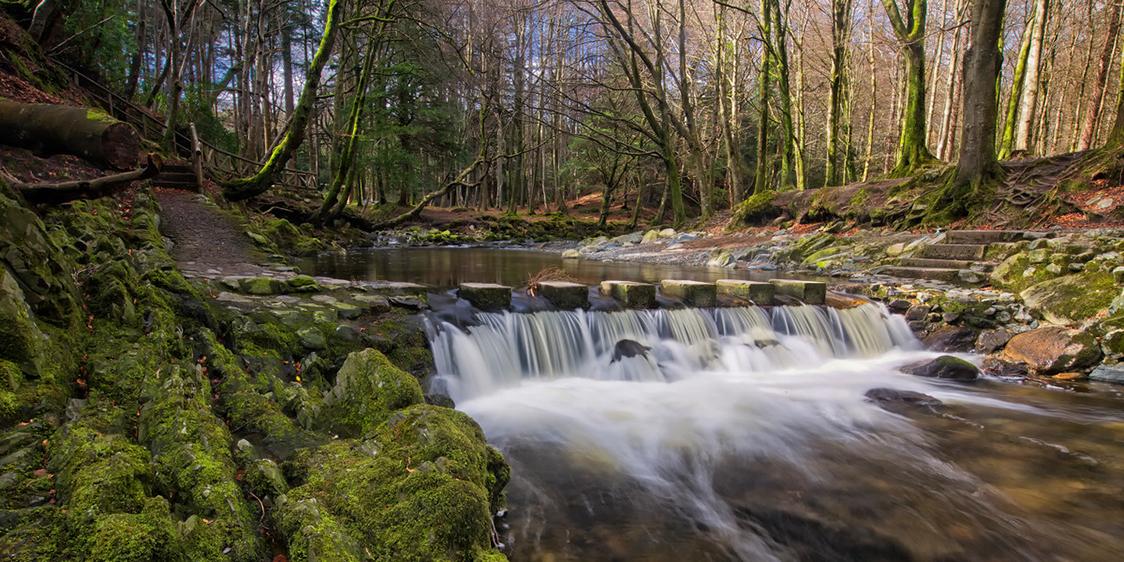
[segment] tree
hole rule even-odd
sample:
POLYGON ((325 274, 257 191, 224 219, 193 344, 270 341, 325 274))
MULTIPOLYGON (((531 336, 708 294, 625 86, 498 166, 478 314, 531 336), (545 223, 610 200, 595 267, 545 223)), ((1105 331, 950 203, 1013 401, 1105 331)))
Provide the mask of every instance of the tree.
MULTIPOLYGON (((1124 4, 1117 0, 1113 0, 1113 6, 1109 8, 1111 12, 1109 27, 1098 63, 1097 74, 1092 83, 1093 91, 1086 108, 1080 138, 1077 149, 1081 151, 1087 150, 1092 146, 1096 132, 1100 114, 1100 109, 1103 103, 1108 80, 1109 69, 1112 65, 1113 49, 1120 31, 1122 12, 1124 12, 1124 4)), ((1118 109, 1117 122, 1119 122, 1120 118, 1118 109)))
POLYGON ((927 147, 925 111, 926 105, 925 60, 925 35, 927 12, 927 0, 907 0, 907 9, 903 15, 897 4, 897 0, 882 0, 895 35, 901 44, 906 63, 904 107, 896 163, 893 173, 897 175, 905 175, 934 160, 927 147))
POLYGON ((844 101, 844 91, 846 79, 847 51, 850 40, 852 13, 852 0, 832 0, 832 45, 831 68, 828 104, 829 114, 826 134, 827 138, 827 148, 825 180, 827 186, 840 185, 843 181, 840 148, 843 125, 844 101))
POLYGON ((337 21, 342 3, 340 0, 330 0, 327 11, 323 34, 315 55, 309 67, 303 88, 284 135, 272 150, 267 160, 255 174, 225 182, 223 186, 223 195, 230 200, 242 200, 254 197, 267 191, 272 185, 278 175, 294 155, 306 137, 309 122, 320 84, 322 71, 331 56, 338 30, 337 21))
POLYGON ((971 43, 964 60, 963 128, 958 163, 953 175, 939 196, 931 214, 957 217, 966 215, 970 210, 973 198, 988 184, 997 181, 1002 174, 995 148, 995 124, 998 111, 997 88, 1001 59, 998 47, 1007 0, 974 0, 971 23, 971 43))

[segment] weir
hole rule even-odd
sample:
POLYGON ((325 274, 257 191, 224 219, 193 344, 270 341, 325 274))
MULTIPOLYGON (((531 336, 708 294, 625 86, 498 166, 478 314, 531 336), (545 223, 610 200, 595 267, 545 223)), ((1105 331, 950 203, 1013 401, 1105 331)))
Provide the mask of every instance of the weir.
POLYGON ((902 318, 890 314, 883 306, 871 303, 847 309, 805 305, 797 306, 631 310, 612 312, 575 310, 528 313, 479 313, 479 325, 461 328, 445 322, 430 324, 430 340, 438 372, 437 379, 455 400, 477 397, 505 387, 518 385, 521 380, 571 377, 629 381, 674 381, 708 369, 747 373, 819 364, 831 358, 872 357, 896 348, 913 348, 918 344, 902 318))

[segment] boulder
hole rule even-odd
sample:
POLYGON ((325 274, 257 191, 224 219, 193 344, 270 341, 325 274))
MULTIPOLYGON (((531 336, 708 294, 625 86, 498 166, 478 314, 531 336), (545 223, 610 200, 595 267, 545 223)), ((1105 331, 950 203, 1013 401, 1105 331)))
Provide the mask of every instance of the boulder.
POLYGON ((724 268, 731 267, 735 264, 735 260, 729 251, 723 250, 709 259, 706 264, 707 267, 716 268, 724 268))
POLYGON ((362 435, 383 423, 392 412, 424 401, 422 390, 417 380, 391 363, 381 352, 370 348, 349 354, 337 373, 334 386, 325 394, 323 405, 319 413, 319 425, 342 434, 357 436, 362 435))
POLYGON ((1029 370, 1035 373, 1044 375, 1083 370, 1093 367, 1102 357, 1100 349, 1092 335, 1088 333, 1056 326, 1047 326, 1013 336, 1005 347, 1001 357, 1004 361, 1026 364, 1029 370))
POLYGON ((562 259, 580 259, 581 255, 580 251, 576 249, 568 249, 563 251, 561 255, 562 259))
POLYGON ((674 238, 678 232, 672 228, 666 228, 661 230, 660 230, 658 234, 659 238, 666 239, 674 238))
POLYGON ((1118 384, 1124 384, 1124 364, 1118 364, 1116 365, 1101 365, 1095 368, 1089 375, 1089 379, 1094 381, 1118 384))
POLYGON ((655 230, 650 230, 645 232, 642 238, 642 243, 646 244, 655 242, 660 239, 659 231, 655 230))
POLYGON ((512 294, 510 287, 496 284, 484 283, 461 283, 458 292, 459 297, 466 300, 479 310, 488 311, 502 310, 510 307, 512 294))
POLYGON ((905 252, 906 247, 904 243, 896 243, 887 247, 885 251, 888 257, 896 257, 900 255, 905 252))
POLYGON ((935 351, 967 351, 972 349, 977 338, 978 332, 971 328, 964 326, 941 325, 922 340, 926 348, 935 351))
POLYGON ((975 365, 965 360, 949 355, 943 355, 931 361, 906 366, 902 371, 917 376, 962 381, 969 381, 976 380, 979 376, 980 371, 975 365))
POLYGON ((1103 310, 1109 307, 1119 290, 1112 275, 1102 271, 1087 271, 1077 274, 1068 275, 1044 281, 1031 286, 1020 293, 1024 303, 1035 315, 1053 324, 1074 325, 1096 316, 1103 310))
POLYGON ((998 329, 986 330, 980 334, 976 341, 975 350, 981 353, 992 353, 1000 349, 1010 341, 1012 334, 1006 329, 1000 328, 998 329))

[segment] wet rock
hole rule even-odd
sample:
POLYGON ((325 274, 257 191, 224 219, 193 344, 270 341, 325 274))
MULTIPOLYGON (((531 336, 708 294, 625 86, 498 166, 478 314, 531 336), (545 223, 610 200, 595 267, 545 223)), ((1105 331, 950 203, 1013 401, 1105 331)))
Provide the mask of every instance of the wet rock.
POLYGON ((898 299, 890 302, 886 307, 892 312, 902 314, 900 313, 905 313, 913 306, 909 301, 902 299, 898 299))
POLYGON ((656 286, 651 284, 626 281, 602 281, 599 288, 601 293, 614 299, 626 308, 652 308, 656 303, 656 286))
POLYGON ((432 393, 425 394, 424 399, 425 403, 436 406, 444 407, 452 409, 456 407, 454 400, 446 394, 434 392, 432 393))
POLYGON ((240 279, 240 291, 258 296, 281 294, 285 288, 285 283, 271 277, 259 276, 240 279))
POLYGON ((666 296, 677 299, 687 306, 700 307, 715 307, 717 293, 716 284, 689 280, 662 280, 661 285, 661 292, 666 296))
POLYGON ((938 328, 924 338, 923 342, 926 348, 937 351, 966 351, 972 349, 977 337, 977 330, 964 326, 950 326, 946 325, 938 328))
POLYGON ((769 281, 774 285, 777 295, 789 296, 809 305, 821 305, 825 303, 826 299, 826 284, 822 282, 791 280, 783 279, 774 279, 769 281))
POLYGON ((562 259, 577 259, 581 258, 581 252, 576 249, 568 249, 563 251, 561 255, 562 259))
POLYGON ((724 279, 716 281, 716 288, 718 293, 749 301, 759 306, 768 306, 773 304, 775 288, 772 283, 732 279, 724 279))
POLYGON ((417 311, 427 309, 427 304, 419 298, 414 296, 394 296, 388 298, 388 303, 396 307, 417 311))
POLYGON ((715 268, 725 268, 733 266, 735 262, 734 257, 727 251, 722 251, 712 257, 707 262, 705 266, 715 268))
POLYGON ((1095 366, 1102 356, 1100 349, 1092 335, 1081 331, 1067 329, 1063 327, 1050 326, 1036 329, 1016 335, 1010 339, 1002 353, 1002 359, 1009 362, 1026 364, 1031 371, 1040 374, 1052 374, 1070 371, 1079 371, 1095 366))
POLYGON ((611 362, 616 362, 622 359, 646 355, 650 348, 634 340, 626 339, 622 339, 615 344, 611 362))
POLYGON ((962 381, 970 381, 978 379, 980 371, 975 365, 965 360, 949 355, 945 355, 928 362, 905 366, 902 371, 917 376, 962 381))
POLYGON ((367 307, 368 310, 373 313, 382 313, 390 310, 390 303, 386 297, 378 295, 357 294, 352 296, 353 300, 367 307))
POLYGON ((871 401, 882 404, 903 404, 916 406, 935 407, 944 405, 940 400, 923 393, 887 388, 874 388, 866 392, 864 396, 871 401))
POLYGON ((1089 375, 1089 379, 1094 381, 1118 384, 1124 384, 1124 364, 1118 364, 1116 365, 1101 365, 1095 368, 1089 375))
POLYGON ((510 287, 497 284, 485 283, 461 283, 457 293, 459 297, 466 300, 479 310, 488 311, 502 310, 510 307, 512 294, 510 287))
POLYGON ((1000 328, 998 329, 986 330, 980 333, 976 341, 975 350, 981 353, 992 353, 1000 349, 1010 341, 1012 334, 1006 329, 1000 328))
POLYGON ((546 299, 557 308, 571 310, 589 307, 589 290, 587 286, 577 283, 562 281, 543 281, 538 283, 536 290, 539 295, 546 299))
POLYGON ((931 307, 924 305, 916 305, 908 308, 908 309, 905 313, 905 317, 907 321, 924 321, 927 317, 931 310, 931 307))
POLYGON ((1124 329, 1119 329, 1108 332, 1102 339, 1102 349, 1105 355, 1109 357, 1115 357, 1124 355, 1124 329))
POLYGON ((308 275, 297 275, 287 280, 287 284, 290 290, 297 292, 314 292, 320 290, 320 285, 314 278, 308 275))
POLYGON ((1113 269, 1111 273, 1115 281, 1119 285, 1124 285, 1124 266, 1118 266, 1113 269))

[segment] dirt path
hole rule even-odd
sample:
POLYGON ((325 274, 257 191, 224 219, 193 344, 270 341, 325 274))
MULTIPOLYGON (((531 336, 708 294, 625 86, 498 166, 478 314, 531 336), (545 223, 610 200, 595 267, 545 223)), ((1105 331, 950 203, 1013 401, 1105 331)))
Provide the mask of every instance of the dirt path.
POLYGON ((203 200, 201 195, 187 191, 171 189, 154 189, 154 194, 160 205, 163 230, 175 243, 172 253, 184 274, 194 276, 260 275, 268 271, 262 265, 264 256, 255 250, 251 241, 239 225, 212 205, 203 200))

